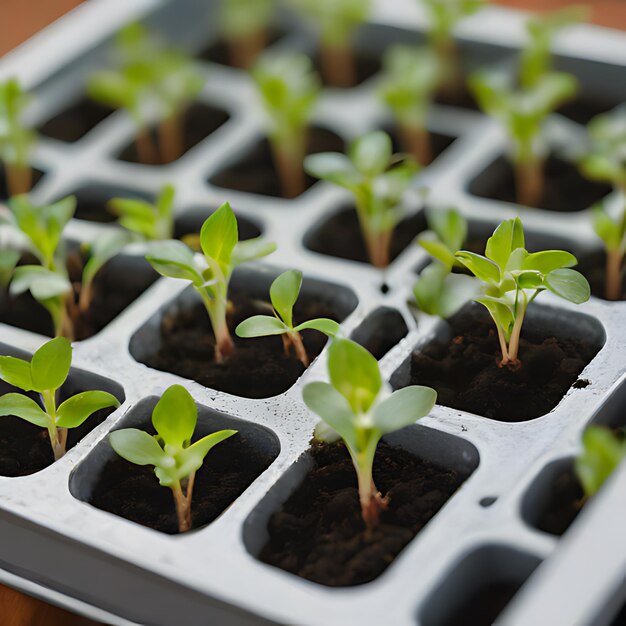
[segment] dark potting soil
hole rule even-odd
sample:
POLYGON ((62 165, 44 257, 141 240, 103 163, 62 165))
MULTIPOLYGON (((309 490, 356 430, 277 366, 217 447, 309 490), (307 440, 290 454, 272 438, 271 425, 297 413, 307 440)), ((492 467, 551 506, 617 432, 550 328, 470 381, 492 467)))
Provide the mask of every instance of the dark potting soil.
POLYGON ((403 317, 397 310, 385 308, 380 308, 372 313, 352 334, 351 338, 364 347, 378 360, 384 356, 404 338, 408 333, 408 329, 403 317))
MULTIPOLYGON (((274 163, 271 147, 267 139, 261 139, 248 150, 240 159, 213 175, 209 182, 219 187, 245 192, 277 197, 282 197, 280 181, 274 163)), ((331 131, 322 128, 312 127, 309 132, 307 154, 311 154, 328 151, 333 152, 344 152, 345 148, 343 140, 331 131)), ((316 179, 307 175, 305 183, 307 189, 317 183, 316 179)))
POLYGON ((366 531, 361 517, 355 469, 343 444, 313 444, 310 450, 313 460, 313 467, 296 490, 270 518, 268 524, 269 539, 258 557, 263 561, 312 581, 329 586, 353 586, 371 581, 380 575, 462 484, 466 477, 419 458, 402 448, 390 446, 383 441, 379 444, 374 463, 374 479, 381 494, 389 496, 389 508, 383 512, 379 526, 370 533, 366 531))
MULTIPOLYGON (((545 187, 543 199, 537 208, 558 212, 575 212, 587 209, 611 192, 611 188, 607 185, 587 180, 578 171, 575 165, 559 159, 550 155, 545 164, 545 187)), ((505 158, 501 157, 493 162, 470 183, 469 190, 473 195, 517 204, 517 198, 514 174, 513 168, 505 158)))
POLYGON ((464 80, 463 83, 459 88, 452 92, 448 91, 441 91, 435 98, 435 103, 443 105, 462 108, 477 111, 479 108, 473 96, 466 86, 464 80))
POLYGON ((511 582, 497 582, 480 587, 468 597, 446 618, 438 626, 485 626, 490 626, 496 619, 513 598, 522 585, 511 582))
MULTIPOLYGON (((330 256, 367 263, 369 260, 355 208, 347 208, 336 213, 324 222, 315 227, 305 235, 304 244, 309 250, 330 256)), ((412 243, 417 235, 427 228, 424 212, 420 212, 401 221, 395 228, 390 249, 390 261, 394 260, 406 247, 412 243)))
MULTIPOLYGON (((210 62, 232 67, 230 49, 228 42, 223 38, 219 38, 203 49, 197 57, 204 61, 210 62)), ((286 33, 278 29, 272 28, 268 34, 266 42, 266 48, 272 45, 285 36, 286 33)))
MULTIPOLYGON (((188 107, 181 118, 183 133, 183 150, 182 155, 213 133, 229 119, 228 113, 219 108, 202 103, 195 103, 188 107)), ((117 158, 121 160, 136 163, 140 163, 137 153, 135 143, 133 142, 121 151, 117 158)), ((157 129, 154 127, 150 129, 153 145, 157 146, 157 129)), ((149 165, 161 165, 166 163, 162 161, 149 165)))
POLYGON ((582 125, 587 125, 589 121, 599 114, 606 112, 614 107, 616 103, 607 102, 600 99, 586 98, 579 98, 562 106, 558 111, 562 115, 582 125))
POLYGON ((114 110, 106 106, 85 97, 79 100, 47 121, 39 127, 39 132, 48 137, 67 142, 74 142, 80 139, 110 115, 114 110))
POLYGON ((433 387, 438 393, 438 404, 506 422, 518 422, 540 417, 553 409, 576 380, 581 372, 599 350, 599 346, 575 339, 542 335, 527 327, 523 330, 519 354, 521 366, 516 369, 498 366, 501 354, 495 326, 488 313, 475 309, 471 315, 462 311, 449 320, 453 337, 450 341, 434 340, 412 354, 409 384, 419 384, 433 387))
MULTIPOLYGON (((5 171, 4 167, 0 166, 0 201, 5 201, 9 199, 10 195, 8 189, 5 171)), ((39 181, 43 178, 44 172, 33 167, 32 174, 32 188, 34 188, 39 181)))
MULTIPOLYGON (((602 299, 606 299, 606 254, 603 250, 580 258, 578 267, 576 269, 580 271, 587 279, 590 285, 592 294, 597 297, 602 299)), ((626 300, 626 262, 622 268, 622 285, 621 300, 626 300)))
MULTIPOLYGON (((89 502, 96 507, 153 529, 170 534, 178 534, 178 527, 175 506, 171 490, 160 485, 151 466, 136 466, 116 455, 105 464, 99 475, 89 502)), ((210 452, 196 475, 192 499, 192 529, 200 528, 217 518, 275 459, 272 455, 255 447, 253 438, 240 432, 215 446, 210 452)), ((145 429, 154 434, 152 427, 145 429)))
POLYGON ((546 505, 540 513, 536 520, 535 525, 538 529, 551 534, 559 536, 564 534, 582 509, 583 490, 572 466, 570 466, 559 472, 553 479, 549 489, 549 494, 546 499, 546 505))
MULTIPOLYGON (((381 60, 377 56, 373 56, 358 50, 353 50, 355 83, 349 88, 357 87, 367 80, 371 78, 381 70, 381 60)), ((322 84, 326 87, 336 89, 337 87, 330 85, 327 81, 322 70, 320 55, 317 52, 312 58, 314 66, 319 75, 322 80, 322 84)), ((343 90, 343 87, 338 88, 343 90)))
MULTIPOLYGON (((146 266, 141 268, 123 262, 118 258, 106 264, 96 275, 91 306, 76 327, 76 340, 84 340, 99 332, 145 291, 157 279, 157 274, 146 266)), ((0 322, 50 337, 54 336, 54 327, 50 316, 46 309, 35 300, 29 292, 14 297, 3 291, 0 295, 0 322)), ((77 268, 70 271, 70 277, 77 285, 80 274, 77 268)), ((26 264, 34 261, 25 257, 20 264, 26 264)))
MULTIPOLYGON (((431 142, 432 160, 433 161, 439 156, 455 141, 456 137, 434 132, 429 133, 431 142)), ((389 128, 384 129, 391 137, 393 144, 394 153, 403 153, 407 151, 407 147, 403 142, 400 130, 393 127, 389 128)))
MULTIPOLYGON (((271 308, 269 304, 248 299, 235 293, 232 297, 228 323, 236 347, 234 353, 220 364, 214 361, 214 339, 206 310, 201 303, 190 309, 164 316, 161 326, 161 346, 158 351, 144 361, 148 366, 194 380, 207 387, 248 398, 265 398, 281 394, 292 386, 306 369, 291 351, 287 356, 284 351, 281 337, 238 338, 233 331, 239 323, 253 315, 271 315, 271 308)), ((310 300, 297 303, 294 309, 294 322, 302 321, 319 317, 326 317, 337 320, 337 313, 325 305, 310 300)), ((301 333, 310 362, 320 353, 327 340, 326 336, 314 330, 306 330, 301 333)))

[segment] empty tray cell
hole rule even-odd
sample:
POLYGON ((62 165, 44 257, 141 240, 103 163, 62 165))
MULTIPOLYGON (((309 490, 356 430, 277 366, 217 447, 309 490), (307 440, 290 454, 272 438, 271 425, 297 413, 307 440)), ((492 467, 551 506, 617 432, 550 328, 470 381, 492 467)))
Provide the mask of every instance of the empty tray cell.
MULTIPOLYGON (((33 474, 53 464, 54 456, 46 430, 15 416, 5 416, 0 419, 0 476, 17 477, 33 474)), ((122 403, 124 399, 124 391, 120 385, 106 378, 73 367, 66 381, 59 391, 58 404, 75 394, 90 390, 101 390, 112 394, 122 403)), ((83 438, 110 415, 114 409, 108 408, 95 412, 80 427, 68 429, 67 450, 71 449, 83 438)), ((0 344, 0 355, 30 360, 32 355, 4 344, 0 344)), ((23 393, 18 389, 0 380, 0 396, 9 393, 23 393)), ((27 395, 40 404, 39 394, 30 391, 27 395)))
MULTIPOLYGON (((320 221, 305 234, 303 242, 304 246, 311 251, 330 256, 369 264, 368 256, 355 207, 343 207, 325 219, 320 221)), ((395 260, 414 240, 417 235, 427 228, 424 210, 419 212, 400 221, 394 230, 390 250, 390 261, 395 260)))
POLYGON ((112 113, 113 109, 92 100, 85 95, 53 116, 40 126, 39 131, 42 135, 65 142, 76 142, 103 121, 112 113))
POLYGON ((603 327, 598 321, 584 314, 538 305, 529 306, 521 336, 519 357, 522 363, 519 368, 499 367, 498 362, 500 351, 495 325, 484 307, 476 303, 470 303, 448 321, 441 321, 436 325, 433 338, 416 348, 412 354, 394 374, 391 381, 395 389, 414 384, 430 386, 438 391, 438 404, 505 422, 519 422, 534 419, 548 413, 558 404, 603 345, 605 340, 603 327))
POLYGON ((389 307, 381 306, 368 315, 365 319, 352 333, 351 339, 363 346, 377 359, 381 359, 408 334, 407 324, 399 311, 389 307))
MULTIPOLYGON (((576 212, 588 209, 611 192, 610 186, 588 180, 582 176, 574 164, 550 155, 545 164, 545 185, 543 197, 538 207, 534 207, 556 212, 576 212)), ((489 165, 469 183, 469 192, 474 195, 495 200, 517 204, 517 199, 514 172, 510 162, 503 157, 499 157, 489 165)))
MULTIPOLYGON (((256 142, 246 148, 228 164, 209 178, 209 182, 218 187, 244 192, 276 197, 283 197, 281 183, 276 168, 272 150, 269 141, 265 138, 259 138, 256 142)), ((345 148, 343 140, 334 133, 326 129, 313 126, 309 132, 308 139, 307 154, 326 152, 343 152, 345 148)), ((319 182, 314 178, 306 175, 305 180, 306 190, 319 182)))
MULTIPOLYGON (((175 218, 174 234, 175 238, 180 239, 188 235, 194 235, 199 234, 202 226, 208 217, 213 213, 213 209, 202 207, 193 207, 184 210, 175 218)), ((255 238, 262 234, 260 227, 253 221, 247 218, 237 215, 238 232, 240 241, 255 238)))
MULTIPOLYGON (((220 108, 204 103, 194 103, 181 115, 180 120, 182 135, 182 151, 179 157, 208 137, 229 120, 229 114, 220 108)), ((142 162, 139 158, 135 142, 128 144, 120 153, 117 158, 123 161, 148 165, 162 165, 172 161, 156 153, 159 132, 157 127, 152 127, 149 132, 152 142, 154 153, 147 162, 142 162)))
POLYGON ((537 557, 508 547, 491 545, 482 547, 466 556, 448 575, 444 581, 426 601, 419 613, 419 623, 425 626, 488 626, 495 621, 540 563, 537 557))
MULTIPOLYGON (((272 315, 272 310, 269 301, 269 287, 280 271, 267 267, 243 267, 235 270, 230 286, 228 324, 235 343, 235 352, 219 365, 214 359, 214 340, 207 312, 197 293, 191 288, 155 313, 132 337, 129 351, 136 360, 158 370, 170 372, 187 379, 192 379, 207 387, 247 398, 265 398, 281 394, 291 387, 306 369, 292 352, 285 353, 281 337, 240 338, 235 336, 234 330, 241 321, 255 314, 272 315)), ((296 323, 318 317, 328 317, 341 323, 357 306, 357 298, 350 289, 325 281, 305 277, 299 299, 294 309, 294 319, 296 323)), ((315 359, 327 343, 327 337, 317 331, 307 330, 301 333, 310 362, 315 359)))
MULTIPOLYGON (((238 433, 221 442, 209 451, 202 466, 196 473, 191 507, 192 515, 192 531, 211 523, 240 496, 274 461, 280 450, 278 438, 267 428, 214 411, 198 404, 198 420, 192 442, 218 430, 233 429, 238 433)), ((89 454, 73 473, 70 479, 70 490, 73 496, 98 508, 164 533, 175 534, 178 530, 174 500, 171 490, 160 485, 152 466, 135 465, 118 456, 105 438, 89 454)), ((157 396, 144 399, 134 406, 115 428, 136 428, 155 434, 151 421, 152 412, 158 400, 157 396)))

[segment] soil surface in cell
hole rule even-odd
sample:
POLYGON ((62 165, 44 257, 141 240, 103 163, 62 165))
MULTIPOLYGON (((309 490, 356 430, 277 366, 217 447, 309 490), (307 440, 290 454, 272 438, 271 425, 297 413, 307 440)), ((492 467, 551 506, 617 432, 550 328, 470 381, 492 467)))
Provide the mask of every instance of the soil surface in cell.
MULTIPOLYGON (((106 264, 97 274, 94 280, 92 301, 86 312, 79 317, 75 326, 76 340, 84 340, 99 332, 114 319, 149 287, 157 279, 157 274, 147 267, 139 268, 134 265, 125 266, 115 260, 106 264)), ((44 335, 54 336, 54 328, 50 315, 45 308, 36 301, 29 292, 13 297, 4 291, 0 293, 0 322, 44 335)), ((83 261, 77 254, 70 254, 68 265, 70 278, 77 289, 80 284, 83 261)), ((24 257, 22 264, 33 263, 35 259, 24 257)), ((79 291, 74 295, 78 298, 79 291)))
MULTIPOLYGON (((221 109, 202 103, 195 103, 190 106, 181 117, 181 121, 183 137, 183 147, 181 156, 213 133, 229 119, 229 115, 221 109)), ((134 141, 126 147, 117 157, 121 160, 136 163, 140 162, 134 141)), ((162 165, 170 162, 158 155, 145 165, 162 165)), ((157 146, 158 130, 153 127, 150 131, 153 146, 157 146)))
POLYGON ((599 346, 581 340, 542 335, 527 327, 523 330, 519 353, 521 364, 518 368, 500 366, 501 355, 495 325, 486 312, 475 310, 470 314, 462 312, 450 319, 452 339, 448 341, 434 340, 412 354, 409 384, 427 385, 435 388, 438 394, 438 404, 507 422, 515 422, 533 419, 549 412, 555 407, 598 351, 599 346))
POLYGON ((519 589, 520 585, 509 582, 498 582, 483 586, 474 592, 440 623, 440 626, 459 626, 463 625, 480 626, 490 626, 496 619, 513 598, 519 589))
MULTIPOLYGON (((202 527, 215 519, 245 491, 249 486, 275 459, 270 452, 260 450, 254 444, 253 438, 241 431, 212 448, 196 475, 192 499, 192 530, 202 527)), ((160 485, 151 466, 136 466, 116 455, 106 463, 100 472, 89 503, 96 507, 153 529, 170 534, 178 533, 175 505, 171 490, 160 485)), ((152 434, 155 430, 147 428, 152 434)))
MULTIPOLYGON (((577 268, 587 279, 590 285, 592 294, 599 298, 606 299, 606 254, 601 251, 579 259, 579 265, 577 268)), ((626 268, 624 262, 622 265, 622 281, 621 300, 626 300, 626 268)))
POLYGON ((550 486, 549 493, 546 499, 546 503, 536 520, 535 525, 538 529, 554 535, 561 536, 569 527, 582 509, 583 498, 584 494, 573 467, 568 467, 559 472, 554 478, 550 486))
POLYGON ((579 98, 562 106, 558 111, 562 115, 582 125, 586 125, 596 116, 606 112, 613 108, 617 104, 616 102, 602 101, 601 99, 585 98, 579 98))
MULTIPOLYGON (((210 327, 208 315, 203 305, 199 304, 187 310, 165 315, 161 327, 161 346, 157 353, 147 358, 144 362, 151 367, 194 380, 205 386, 239 396, 251 398, 265 398, 280 394, 290 388, 306 369, 292 352, 285 353, 281 337, 238 338, 233 331, 239 323, 254 315, 273 315, 269 303, 251 300, 235 293, 231 301, 228 323, 235 345, 235 351, 220 364, 214 361, 214 337, 210 327)), ((320 317, 327 317, 338 321, 337 314, 328 306, 310 299, 298 302, 294 308, 294 323, 320 317)), ((314 330, 304 330, 302 336, 310 362, 320 353, 327 340, 326 336, 314 330)))
POLYGON ((372 313, 364 322, 361 326, 354 331, 352 339, 364 347, 378 360, 384 356, 394 347, 407 335, 408 331, 407 325, 402 316, 398 311, 392 310, 379 310, 372 313))
POLYGON ((269 538, 259 557, 263 561, 309 580, 328 586, 353 586, 371 581, 381 574, 401 551, 437 512, 459 487, 467 476, 445 469, 415 456, 404 449, 380 442, 374 464, 374 479, 379 490, 389 497, 389 508, 382 514, 379 526, 369 533, 365 530, 360 510, 355 469, 343 444, 313 444, 310 450, 314 465, 297 489, 277 512, 273 513, 268 522, 269 538))
MULTIPOLYGON (((0 419, 0 476, 16 477, 29 475, 39 471, 50 465, 55 461, 47 431, 18 417, 12 416, 5 416, 0 419)), ((106 419, 113 409, 104 409, 95 413, 90 417, 79 427, 68 430, 67 450, 71 449, 87 434, 106 419)), ((4 384, 0 390, 0 396, 9 388, 4 384)), ((38 401, 38 394, 27 394, 33 399, 38 401)), ((68 397, 61 392, 59 403, 68 397)), ((14 388, 10 388, 11 392, 20 392, 14 388)))
POLYGON ((85 97, 56 115, 42 125, 38 130, 45 136, 65 142, 75 142, 81 138, 109 116, 113 112, 111 108, 85 97))
MULTIPOLYGON (((4 167, 0 163, 0 201, 5 201, 9 199, 10 195, 7 184, 6 176, 4 167)), ((31 190, 43 177, 45 173, 33 167, 32 172, 32 185, 31 190)))
MULTIPOLYGON (((243 156, 226 168, 219 171, 210 179, 211 183, 217 186, 234 190, 276 197, 282 197, 282 191, 279 176, 275 167, 271 146, 267 139, 263 139, 256 142, 243 156)), ((343 140, 331 131, 322 128, 312 127, 309 132, 307 154, 311 154, 323 152, 344 152, 345 148, 343 140)), ((307 175, 305 179, 305 186, 307 190, 316 183, 317 179, 307 175)))
MULTIPOLYGON (((611 192, 611 188, 607 185, 590 181, 584 178, 578 171, 575 165, 551 156, 547 160, 545 164, 545 185, 543 197, 537 208, 558 212, 574 212, 587 209, 611 192)), ((490 165, 471 182, 469 187, 470 193, 478 196, 516 204, 517 196, 513 169, 508 161, 503 158, 499 158, 490 165)))
MULTIPOLYGON (((308 249, 321 254, 366 263, 370 263, 356 211, 355 209, 344 209, 333 215, 306 235, 304 243, 308 249)), ((394 230, 390 248, 390 262, 396 259, 405 248, 411 244, 419 233, 427 229, 426 221, 424 213, 420 212, 401 221, 394 230)))

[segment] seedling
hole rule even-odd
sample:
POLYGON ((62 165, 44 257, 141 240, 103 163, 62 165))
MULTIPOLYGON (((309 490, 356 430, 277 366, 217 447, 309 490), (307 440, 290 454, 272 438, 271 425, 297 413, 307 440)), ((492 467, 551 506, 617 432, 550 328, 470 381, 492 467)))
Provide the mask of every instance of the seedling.
POLYGON ((426 208, 426 216, 429 229, 418 236, 417 242, 426 252, 450 271, 454 266, 460 264, 454 255, 461 249, 467 238, 468 227, 467 222, 458 210, 452 208, 447 210, 426 208))
POLYGON ((621 295, 622 269, 626 246, 626 107, 620 107, 609 113, 600 115, 593 119, 588 126, 589 142, 588 152, 580 163, 581 170, 589 178, 612 184, 617 192, 621 194, 622 202, 621 214, 614 219, 602 206, 594 207, 593 224, 596 234, 603 240, 607 254, 605 295, 608 300, 618 300, 621 295))
POLYGON ((109 210, 119 216, 119 224, 129 231, 138 235, 142 240, 161 240, 172 239, 174 232, 174 225, 173 206, 175 194, 174 186, 168 184, 164 186, 154 204, 143 200, 123 198, 114 198, 109 201, 108 206, 109 210))
POLYGON ((221 18, 222 32, 229 45, 231 62, 235 66, 244 69, 248 69, 266 45, 269 25, 274 12, 275 0, 229 0, 222 3, 221 12, 221 18))
POLYGON ((66 338, 58 337, 49 341, 37 350, 29 361, 9 356, 0 356, 0 378, 5 382, 22 390, 24 393, 7 393, 0 398, 0 416, 15 416, 47 430, 55 460, 60 459, 66 452, 68 429, 79 427, 95 412, 108 407, 118 408, 120 402, 110 393, 98 390, 84 391, 67 399, 57 406, 58 391, 67 378, 71 367, 72 349, 70 342, 66 338), (42 406, 30 397, 23 394, 33 392, 40 395, 42 406))
POLYGON ((542 134, 546 119, 549 115, 575 96, 578 89, 578 80, 568 73, 552 71, 550 65, 550 50, 552 37, 561 29, 572 24, 580 15, 580 10, 571 8, 560 12, 530 19, 528 26, 530 41, 526 50, 522 53, 518 81, 509 72, 493 71, 482 71, 471 76, 468 84, 482 110, 499 121, 506 129, 511 146, 511 159, 514 167, 518 202, 525 206, 539 206, 544 193, 544 161, 547 150, 542 134))
POLYGON ((257 62, 251 73, 268 119, 268 135, 272 149, 275 163, 284 196, 290 198, 300 195, 305 189, 305 179, 302 163, 306 153, 308 128, 311 117, 320 92, 320 83, 309 58, 305 54, 282 53, 267 53, 257 62))
POLYGON ((293 315, 293 308, 299 295, 302 284, 302 272, 295 270, 290 270, 283 273, 274 280, 270 288, 270 297, 275 316, 257 315, 249 318, 239 324, 236 329, 237 336, 247 338, 274 335, 281 335, 286 355, 293 348, 297 357, 306 368, 310 362, 300 332, 306 329, 313 329, 323 333, 330 337, 334 337, 339 332, 339 324, 333 320, 326 318, 319 318, 306 321, 294 326, 293 315))
POLYGON ((36 135, 34 131, 24 126, 22 119, 25 108, 29 101, 29 97, 22 89, 17 79, 9 79, 0 84, 0 159, 4 164, 8 194, 12 196, 29 192, 32 185, 32 169, 30 163, 30 157, 32 148, 36 139, 36 135))
POLYGON ((117 68, 98 72, 89 81, 88 90, 91 97, 109 106, 126 109, 137 126, 136 147, 140 161, 147 164, 168 163, 178 158, 183 153, 183 136, 181 116, 189 103, 202 89, 204 81, 194 62, 181 52, 167 48, 155 37, 139 24, 130 24, 118 34, 116 50, 118 59, 117 68), (150 121, 155 118, 159 120, 158 129, 159 159, 148 128, 150 121))
POLYGON ((484 294, 474 300, 486 307, 496 325, 502 356, 501 365, 516 367, 520 364, 518 356, 521 331, 528 305, 541 293, 547 290, 564 299, 576 304, 586 302, 590 296, 590 285, 580 273, 570 268, 578 263, 576 257, 566 251, 552 250, 530 253, 526 251, 523 227, 519 218, 501 222, 487 242, 485 256, 466 251, 457 252, 455 256, 480 280, 486 284, 484 294))
POLYGON ((389 264, 390 247, 394 229, 402 217, 401 203, 405 193, 412 183, 415 175, 419 170, 418 164, 411 158, 392 154, 392 143, 390 137, 382 131, 374 131, 356 140, 350 145, 347 156, 339 153, 322 153, 308 156, 305 160, 305 168, 308 173, 318 178, 329 181, 351 191, 354 197, 357 213, 371 263, 377 267, 384 268, 389 264))
POLYGON ((418 0, 425 8, 430 18, 429 41, 441 64, 442 72, 442 80, 441 87, 448 92, 453 94, 459 90, 462 85, 462 76, 459 66, 457 47, 453 37, 453 29, 460 20, 476 12, 485 4, 485 0, 418 0))
POLYGON ((371 0, 290 0, 291 4, 314 22, 319 33, 322 73, 327 84, 337 87, 350 87, 356 83, 356 72, 354 59, 351 48, 353 36, 358 27, 368 19, 371 7, 371 0))
POLYGON ((391 111, 400 131, 405 151, 413 155, 416 161, 422 165, 427 165, 433 159, 429 132, 426 125, 426 120, 431 102, 442 81, 443 71, 442 63, 437 55, 429 49, 402 45, 398 45, 391 48, 383 57, 383 80, 380 90, 381 98, 391 111))
MULTIPOLYGON (((328 354, 328 371, 330 382, 315 382, 307 384, 302 392, 305 404, 322 419, 324 423, 342 438, 350 455, 357 473, 359 497, 363 519, 367 529, 372 529, 377 525, 381 511, 387 508, 388 498, 382 496, 376 487, 373 478, 373 462, 378 443, 384 435, 408 426, 429 413, 435 403, 437 395, 433 389, 421 386, 410 386, 391 393, 390 386, 383 382, 376 359, 365 349, 351 340, 335 339, 331 344, 328 354)), ((317 429, 318 437, 324 429, 317 429)), ((331 438, 325 433, 324 439, 331 438)))
POLYGON ((83 245, 83 251, 88 259, 84 264, 78 254, 69 254, 64 246, 60 245, 64 228, 75 212, 76 200, 72 195, 52 204, 38 207, 33 205, 26 196, 16 196, 9 201, 13 225, 28 242, 31 249, 42 265, 25 265, 15 268, 9 288, 11 295, 18 295, 28 291, 51 315, 56 335, 66 337, 71 340, 81 337, 84 333, 85 318, 92 304, 94 279, 105 263, 118 254, 129 241, 124 233, 108 233, 99 237, 93 244, 83 245))
POLYGON ((225 203, 204 222, 200 234, 200 242, 203 255, 195 255, 190 248, 180 241, 171 240, 149 244, 149 251, 146 258, 157 272, 163 276, 187 280, 200 295, 207 311, 215 338, 215 359, 219 364, 234 351, 234 345, 227 322, 228 287, 233 270, 240 264, 267 256, 277 248, 274 244, 265 242, 261 237, 239 243, 237 220, 229 204, 225 203))
POLYGON ((113 431, 109 436, 109 442, 116 453, 131 463, 142 466, 152 465, 161 486, 168 487, 172 490, 176 508, 179 532, 185 532, 191 529, 191 504, 196 473, 202 465, 207 454, 214 446, 237 433, 235 430, 223 430, 210 434, 191 444, 198 418, 197 407, 188 391, 180 385, 172 385, 164 393, 154 408, 152 415, 152 422, 157 434, 151 435, 143 430, 132 428, 113 431))
POLYGON ((605 427, 589 426, 583 434, 583 452, 575 459, 575 470, 578 478, 583 488, 585 500, 596 494, 617 467, 626 456, 626 440, 605 427))

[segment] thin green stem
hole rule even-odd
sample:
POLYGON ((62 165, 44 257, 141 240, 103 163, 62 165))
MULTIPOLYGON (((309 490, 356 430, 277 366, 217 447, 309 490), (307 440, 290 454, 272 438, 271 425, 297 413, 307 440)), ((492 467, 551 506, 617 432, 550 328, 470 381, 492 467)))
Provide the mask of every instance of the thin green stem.
POLYGON ((54 455, 55 461, 60 459, 66 453, 67 429, 63 428, 57 428, 56 423, 56 413, 57 409, 56 402, 56 390, 44 390, 41 395, 45 410, 50 420, 47 430, 49 435, 51 445, 54 455))

